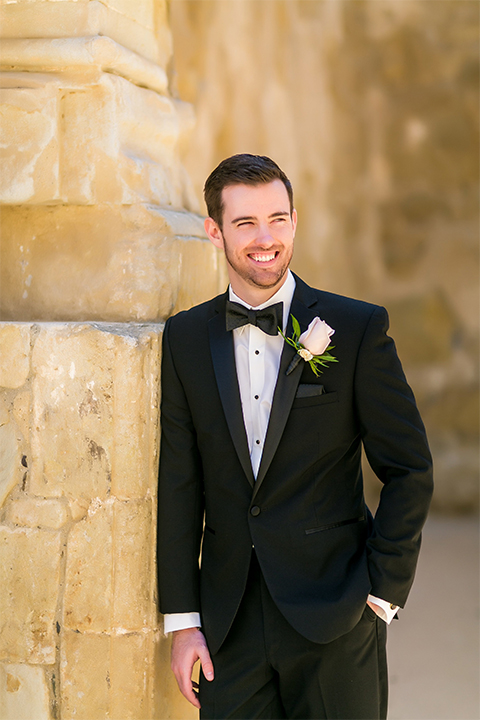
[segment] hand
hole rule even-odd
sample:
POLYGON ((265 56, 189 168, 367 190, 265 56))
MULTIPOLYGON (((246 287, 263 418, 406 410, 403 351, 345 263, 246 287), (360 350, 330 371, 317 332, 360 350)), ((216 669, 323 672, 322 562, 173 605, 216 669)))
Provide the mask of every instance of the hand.
POLYGON ((377 616, 381 617, 382 610, 379 606, 372 602, 368 600, 366 602, 369 607, 375 612, 377 616))
POLYGON ((204 676, 209 682, 214 679, 213 665, 203 633, 197 628, 189 628, 176 631, 173 634, 171 654, 171 667, 181 692, 188 701, 197 708, 201 707, 198 698, 198 684, 192 680, 192 670, 196 661, 200 660, 204 676))

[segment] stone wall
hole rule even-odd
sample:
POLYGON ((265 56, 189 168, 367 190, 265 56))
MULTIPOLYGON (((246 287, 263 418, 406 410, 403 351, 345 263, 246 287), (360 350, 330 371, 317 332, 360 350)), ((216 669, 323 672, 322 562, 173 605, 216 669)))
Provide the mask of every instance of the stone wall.
POLYGON ((169 667, 169 642, 164 638, 155 600, 156 584, 154 558, 159 420, 159 366, 162 323, 172 313, 213 296, 226 286, 225 270, 216 251, 205 238, 198 203, 180 159, 193 123, 192 107, 170 96, 166 74, 171 55, 171 39, 164 0, 40 1, 0 4, 0 121, 2 130, 0 312, 0 720, 31 720, 181 718, 196 715, 179 693, 169 667))
POLYGON ((434 508, 457 513, 478 508, 478 362, 479 358, 478 307, 478 94, 479 4, 465 0, 364 0, 331 2, 327 0, 229 0, 176 0, 171 3, 171 22, 174 41, 174 78, 179 96, 195 105, 197 121, 185 162, 198 196, 207 173, 224 157, 239 151, 268 154, 279 162, 293 182, 299 219, 293 268, 315 286, 386 305, 390 312, 392 332, 424 417, 435 458, 436 486, 434 508))

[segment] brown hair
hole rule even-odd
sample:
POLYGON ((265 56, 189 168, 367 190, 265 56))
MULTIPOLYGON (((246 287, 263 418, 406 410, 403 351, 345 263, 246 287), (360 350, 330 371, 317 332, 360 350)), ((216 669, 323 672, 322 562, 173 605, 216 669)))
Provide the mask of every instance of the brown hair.
POLYGON ((222 192, 225 187, 237 184, 256 185, 269 183, 277 179, 282 181, 287 191, 290 204, 290 213, 293 213, 293 191, 291 183, 285 174, 275 162, 268 157, 249 154, 238 154, 225 159, 214 169, 205 182, 204 191, 204 196, 209 216, 222 228, 223 213, 224 209, 222 197, 222 192))

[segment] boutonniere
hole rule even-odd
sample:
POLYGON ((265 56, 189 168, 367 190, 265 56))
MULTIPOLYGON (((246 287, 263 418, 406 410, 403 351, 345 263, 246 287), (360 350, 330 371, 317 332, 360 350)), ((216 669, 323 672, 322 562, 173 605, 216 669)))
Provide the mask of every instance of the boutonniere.
POLYGON ((330 337, 336 332, 318 317, 314 318, 305 332, 301 334, 301 328, 296 318, 292 315, 293 334, 292 338, 287 338, 279 327, 278 330, 286 342, 297 350, 297 352, 287 369, 286 374, 289 375, 296 367, 301 359, 309 363, 313 373, 317 376, 323 372, 320 368, 320 366, 326 367, 328 362, 339 362, 336 358, 330 354, 330 350, 334 349, 334 345, 330 345, 330 337))

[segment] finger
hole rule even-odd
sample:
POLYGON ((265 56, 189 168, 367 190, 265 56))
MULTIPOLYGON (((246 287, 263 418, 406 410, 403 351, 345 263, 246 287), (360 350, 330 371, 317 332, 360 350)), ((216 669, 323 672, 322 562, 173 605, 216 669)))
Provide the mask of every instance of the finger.
POLYGON ((180 691, 185 698, 194 706, 198 709, 200 709, 200 703, 198 699, 197 695, 193 688, 193 684, 191 680, 187 677, 183 676, 179 678, 177 676, 177 681, 180 691))
POLYGON ((208 681, 212 681, 214 678, 214 670, 212 661, 208 650, 205 646, 199 649, 199 656, 201 663, 203 673, 205 677, 208 681))
POLYGON ((172 667, 180 691, 187 700, 198 709, 200 709, 200 704, 193 688, 193 682, 191 678, 194 660, 172 667))

